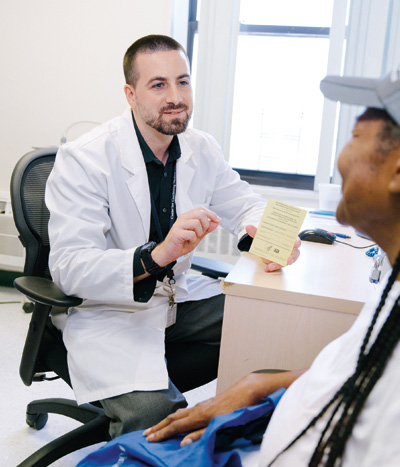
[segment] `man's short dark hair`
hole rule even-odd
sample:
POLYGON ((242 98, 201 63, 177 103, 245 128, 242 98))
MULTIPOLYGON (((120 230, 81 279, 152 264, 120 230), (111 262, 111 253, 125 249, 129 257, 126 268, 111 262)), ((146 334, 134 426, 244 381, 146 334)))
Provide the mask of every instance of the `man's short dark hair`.
POLYGON ((171 37, 163 35, 149 35, 141 38, 134 42, 127 50, 124 56, 123 63, 123 67, 126 83, 135 87, 139 78, 138 70, 135 64, 136 57, 141 53, 152 53, 162 51, 178 50, 183 52, 186 57, 186 52, 182 45, 171 37))

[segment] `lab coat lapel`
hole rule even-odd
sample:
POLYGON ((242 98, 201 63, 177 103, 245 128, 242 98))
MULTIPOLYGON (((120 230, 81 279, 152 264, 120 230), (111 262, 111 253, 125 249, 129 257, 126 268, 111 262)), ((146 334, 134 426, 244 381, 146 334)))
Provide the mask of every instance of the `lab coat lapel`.
POLYGON ((142 226, 145 239, 147 242, 150 229, 150 218, 151 212, 150 197, 147 174, 145 167, 144 170, 141 170, 131 176, 126 182, 128 189, 137 208, 140 215, 141 226, 142 226))
POLYGON ((123 115, 118 133, 118 142, 121 153, 121 161, 122 165, 132 176, 126 180, 126 184, 139 213, 140 217, 141 225, 145 239, 147 242, 150 229, 150 220, 151 210, 150 195, 146 168, 141 150, 135 133, 130 108, 123 115))

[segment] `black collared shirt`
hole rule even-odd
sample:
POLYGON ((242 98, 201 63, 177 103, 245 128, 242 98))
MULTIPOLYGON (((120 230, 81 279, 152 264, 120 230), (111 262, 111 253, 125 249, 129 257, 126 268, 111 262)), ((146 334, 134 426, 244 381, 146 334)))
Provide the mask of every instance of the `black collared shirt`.
POLYGON ((153 216, 151 216, 151 222, 149 240, 159 243, 165 238, 170 228, 170 213, 172 194, 172 187, 175 164, 176 160, 180 158, 181 152, 178 138, 175 134, 168 149, 169 155, 165 167, 160 160, 156 158, 154 154, 144 139, 134 120, 134 124, 140 147, 142 151, 147 171, 150 192, 155 204, 163 235, 163 238, 159 238, 153 216))
MULTIPOLYGON (((132 117, 135 130, 146 166, 150 192, 153 198, 161 228, 163 238, 159 238, 153 214, 151 217, 149 240, 159 243, 165 238, 170 228, 170 219, 173 179, 176 162, 181 157, 181 152, 178 137, 174 136, 168 149, 169 154, 167 162, 164 167, 162 162, 156 158, 154 154, 142 136, 138 128, 132 112, 132 117)), ((163 279, 160 277, 151 276, 136 283, 134 287, 134 301, 147 302, 153 295, 157 279, 163 279)), ((136 277, 145 273, 139 255, 140 247, 136 249, 134 256, 134 276, 136 277)))

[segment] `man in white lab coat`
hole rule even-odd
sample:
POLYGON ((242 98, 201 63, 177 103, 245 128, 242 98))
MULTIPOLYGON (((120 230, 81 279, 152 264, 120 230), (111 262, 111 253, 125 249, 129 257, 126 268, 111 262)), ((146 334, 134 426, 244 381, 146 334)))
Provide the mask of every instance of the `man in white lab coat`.
MULTIPOLYGON (((124 57, 125 92, 130 108, 123 114, 60 148, 46 190, 46 203, 50 212, 49 232, 51 248, 50 267, 53 279, 65 293, 85 298, 82 305, 69 311, 65 324, 61 326, 68 353, 68 363, 73 387, 78 403, 100 400, 111 421, 110 432, 112 438, 125 432, 148 427, 178 408, 186 406, 186 401, 169 379, 165 362, 165 340, 199 341, 212 346, 219 346, 223 308, 223 299, 218 281, 183 273, 190 267, 193 250, 204 237, 220 225, 239 237, 243 246, 254 234, 265 204, 224 160, 221 150, 211 135, 187 128, 193 107, 188 59, 181 45, 167 36, 147 36, 133 43, 124 57)), ((295 247, 288 263, 296 261, 299 253, 295 247)), ((273 271, 281 266, 271 263, 266 265, 266 271, 273 271)))

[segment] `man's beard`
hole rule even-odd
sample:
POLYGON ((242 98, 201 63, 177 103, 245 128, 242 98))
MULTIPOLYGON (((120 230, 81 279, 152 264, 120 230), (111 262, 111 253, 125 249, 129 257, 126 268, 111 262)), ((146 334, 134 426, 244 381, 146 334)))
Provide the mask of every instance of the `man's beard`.
POLYGON ((188 111, 188 107, 185 105, 170 105, 170 106, 163 108, 157 118, 149 118, 145 120, 145 123, 160 133, 166 135, 176 135, 181 133, 186 130, 191 117, 191 115, 188 111), (172 120, 166 121, 163 120, 164 112, 173 110, 179 110, 186 111, 186 115, 184 119, 178 118, 172 120))

